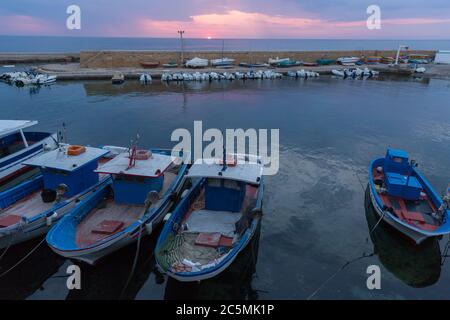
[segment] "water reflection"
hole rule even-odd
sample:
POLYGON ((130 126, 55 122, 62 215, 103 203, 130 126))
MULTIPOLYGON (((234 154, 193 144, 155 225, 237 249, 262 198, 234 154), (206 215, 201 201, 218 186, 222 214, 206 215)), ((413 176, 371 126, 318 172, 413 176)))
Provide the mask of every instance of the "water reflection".
POLYGON ((163 277, 155 270, 155 260, 153 254, 160 228, 158 228, 150 236, 142 237, 136 267, 130 281, 129 279, 136 252, 137 245, 130 245, 122 249, 107 257, 96 265, 92 266, 79 262, 73 262, 80 267, 82 278, 81 290, 70 290, 66 298, 68 300, 101 300, 134 299, 137 294, 148 280, 151 274, 154 273, 157 281, 164 281, 163 277))
POLYGON ((168 278, 165 290, 164 299, 169 300, 183 300, 187 299, 192 300, 211 300, 215 299, 228 300, 254 300, 258 298, 257 291, 252 288, 252 284, 253 276, 256 271, 256 264, 258 256, 259 242, 261 230, 261 222, 257 228, 254 236, 248 245, 239 255, 233 263, 224 271, 215 277, 199 282, 180 282, 172 278, 168 278))
MULTIPOLYGON (((39 248, 25 260, 2 278, 0 278, 0 300, 8 299, 9 300, 15 300, 24 299, 28 297, 38 290, 43 290, 43 285, 46 280, 58 271, 58 269, 64 264, 65 259, 57 255, 44 243, 37 247, 39 248)), ((43 238, 38 238, 9 248, 0 262, 0 274, 12 267, 41 242, 43 238)))
MULTIPOLYGON (((415 288, 421 288, 433 285, 438 281, 441 271, 441 255, 439 243, 436 238, 429 239, 418 245, 414 245, 395 230, 388 225, 382 222, 376 228, 372 233, 370 237, 374 246, 374 251, 385 268, 403 282, 408 285, 415 288)), ((372 206, 368 190, 366 190, 365 201, 365 205, 366 217, 369 229, 372 230, 378 221, 379 217, 372 206)))

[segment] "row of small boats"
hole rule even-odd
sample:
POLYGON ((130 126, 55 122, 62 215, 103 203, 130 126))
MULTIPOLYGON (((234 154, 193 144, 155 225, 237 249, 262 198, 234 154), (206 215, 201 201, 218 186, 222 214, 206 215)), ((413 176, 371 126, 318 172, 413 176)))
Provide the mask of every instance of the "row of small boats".
POLYGON ((332 75, 339 77, 346 78, 363 78, 374 77, 379 75, 379 71, 371 70, 367 68, 362 69, 360 68, 349 68, 347 69, 334 69, 331 71, 332 75))
POLYGON ((51 249, 63 257, 94 264, 110 254, 154 231, 160 223, 164 223, 155 251, 157 263, 163 272, 180 281, 194 281, 210 278, 225 270, 250 241, 255 233, 261 216, 263 189, 262 163, 256 156, 225 153, 222 159, 201 159, 190 165, 190 154, 160 149, 142 149, 138 147, 138 138, 127 147, 106 146, 92 147, 61 143, 54 134, 23 131, 37 123, 33 121, 0 120, 0 139, 4 147, 0 159, 1 184, 3 188, 0 192, 0 248, 6 249, 21 242, 46 234, 46 240, 51 249), (36 174, 24 180, 15 181, 29 170, 39 170, 36 174))
POLYGON ((206 72, 202 73, 198 72, 192 73, 163 73, 161 77, 161 81, 169 82, 172 81, 199 81, 230 80, 234 80, 238 79, 242 80, 251 79, 277 79, 282 78, 283 74, 269 70, 264 71, 260 70, 254 71, 253 70, 246 72, 206 72))
POLYGON ((18 72, 10 72, 4 73, 0 75, 0 81, 6 82, 10 84, 14 84, 17 86, 22 87, 26 85, 44 85, 54 83, 57 79, 57 75, 51 75, 33 72, 34 71, 22 71, 18 72))

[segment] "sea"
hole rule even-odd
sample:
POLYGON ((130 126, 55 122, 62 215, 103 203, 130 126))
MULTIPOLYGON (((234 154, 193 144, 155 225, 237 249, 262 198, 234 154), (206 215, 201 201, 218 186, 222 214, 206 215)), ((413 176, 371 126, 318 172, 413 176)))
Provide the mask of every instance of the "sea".
MULTIPOLYGON (((415 50, 450 50, 450 40, 369 40, 347 39, 194 39, 186 38, 183 42, 184 50, 191 51, 289 51, 346 50, 396 50, 400 44, 406 45, 415 50)), ((0 36, 0 52, 15 52, 52 53, 65 52, 76 53, 82 50, 151 50, 178 51, 182 46, 179 38, 131 38, 93 37, 17 36, 0 36)))
MULTIPOLYGON (((203 121, 203 130, 210 128, 279 129, 280 168, 277 174, 266 177, 262 221, 259 230, 249 245, 228 269, 214 278, 200 283, 180 283, 161 274, 156 267, 154 251, 161 227, 142 240, 135 271, 128 282, 136 250, 135 244, 118 251, 94 267, 70 261, 57 255, 44 243, 33 254, 0 280, 0 299, 179 299, 427 299, 449 299, 450 261, 444 257, 449 238, 431 239, 417 247, 384 223, 377 224, 378 219, 367 197, 368 166, 372 158, 383 157, 388 147, 403 148, 419 163, 418 169, 441 195, 450 181, 449 165, 450 153, 450 80, 435 79, 383 77, 368 79, 345 79, 323 76, 313 79, 296 79, 163 83, 157 80, 148 85, 142 85, 137 81, 127 81, 122 85, 114 86, 108 81, 62 81, 50 86, 19 88, 0 82, 0 107, 2 119, 30 119, 40 121, 35 130, 51 132, 61 131, 63 122, 66 126, 66 137, 72 144, 128 146, 138 132, 141 147, 172 148, 176 142, 170 140, 172 132, 179 128, 193 129, 194 121, 203 121), (81 267, 82 286, 80 290, 69 290, 66 285, 68 267, 75 263, 81 267), (380 271, 380 289, 371 289, 367 284, 372 269, 378 267, 380 271)), ((44 39, 36 48, 16 39, 10 46, 15 51, 30 48, 46 51, 55 50, 70 51, 105 46, 94 41, 44 39)), ((286 41, 284 48, 345 49, 361 46, 384 48, 395 47, 395 42, 305 41, 286 41)), ((134 44, 134 48, 176 49, 176 40, 117 39, 104 41, 112 48, 119 48, 122 41, 134 44)), ((0 271, 12 267, 43 239, 39 238, 9 249, 0 261, 0 271)), ((276 48, 277 41, 255 41, 253 48, 276 48)), ((443 47, 444 43, 420 42, 422 48, 443 47)), ((203 48, 210 43, 202 40, 191 44, 203 48)), ((246 50, 243 41, 238 40, 232 46, 246 50)), ((2 40, 2 52, 7 47, 2 40)))

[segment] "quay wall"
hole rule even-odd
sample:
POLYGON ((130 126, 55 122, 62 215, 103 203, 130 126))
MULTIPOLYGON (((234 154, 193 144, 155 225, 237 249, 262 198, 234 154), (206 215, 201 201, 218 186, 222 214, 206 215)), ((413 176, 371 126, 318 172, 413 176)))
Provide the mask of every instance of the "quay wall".
MULTIPOLYGON (((139 68, 141 62, 155 62, 164 63, 175 62, 180 64, 181 60, 181 53, 174 51, 80 51, 80 68, 139 68)), ((300 60, 306 62, 315 62, 317 59, 324 58, 336 59, 345 56, 384 56, 395 57, 397 50, 355 50, 353 51, 282 51, 278 52, 274 51, 228 51, 224 52, 224 57, 235 59, 237 64, 241 62, 253 63, 262 62, 267 62, 269 58, 273 58, 277 57, 284 58, 288 57, 294 60, 300 60)), ((222 52, 204 51, 188 51, 184 53, 184 59, 191 59, 195 57, 199 57, 207 59, 217 59, 222 57, 222 52)), ((426 54, 434 57, 435 51, 420 50, 408 51, 411 53, 426 54)), ((402 51, 402 55, 408 53, 407 51, 402 51)))

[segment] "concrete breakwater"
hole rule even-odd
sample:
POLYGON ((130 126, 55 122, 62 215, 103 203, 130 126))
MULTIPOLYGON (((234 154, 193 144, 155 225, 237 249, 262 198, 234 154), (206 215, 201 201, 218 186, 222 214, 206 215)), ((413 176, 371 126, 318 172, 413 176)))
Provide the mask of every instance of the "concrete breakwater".
MULTIPOLYGON (((161 64, 172 62, 181 63, 181 53, 168 51, 80 51, 80 68, 140 68, 142 62, 158 62, 161 64)), ((345 56, 355 56, 359 57, 366 56, 378 56, 395 57, 396 51, 394 50, 385 51, 381 50, 356 50, 352 51, 282 51, 278 52, 268 51, 250 51, 246 52, 230 51, 223 52, 224 57, 235 59, 235 63, 238 64, 242 62, 253 63, 267 62, 269 58, 289 58, 293 60, 300 60, 306 62, 314 62, 320 58, 335 59, 345 56)), ((188 51, 183 54, 184 59, 190 59, 196 57, 200 57, 206 59, 217 59, 222 57, 222 52, 200 51, 188 51)), ((435 55, 435 51, 425 51, 410 51, 410 53, 426 54, 432 57, 435 55)), ((402 55, 409 52, 402 50, 402 55)))
POLYGON ((80 53, 0 53, 0 64, 21 64, 49 63, 57 63, 80 62, 80 53))

